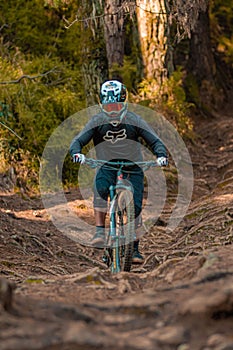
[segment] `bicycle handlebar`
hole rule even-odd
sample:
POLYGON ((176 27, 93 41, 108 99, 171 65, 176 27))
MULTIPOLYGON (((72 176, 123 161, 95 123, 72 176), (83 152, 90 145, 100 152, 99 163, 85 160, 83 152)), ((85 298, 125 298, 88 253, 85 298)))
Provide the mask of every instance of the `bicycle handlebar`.
MULTIPOLYGON (((110 167, 112 170, 114 167, 123 167, 138 166, 144 169, 145 170, 150 168, 151 167, 155 167, 159 166, 159 165, 156 160, 144 161, 133 162, 129 161, 113 161, 101 160, 90 158, 85 158, 85 164, 86 164, 92 168, 95 168, 103 166, 110 167)), ((115 169, 118 170, 118 168, 115 169)))

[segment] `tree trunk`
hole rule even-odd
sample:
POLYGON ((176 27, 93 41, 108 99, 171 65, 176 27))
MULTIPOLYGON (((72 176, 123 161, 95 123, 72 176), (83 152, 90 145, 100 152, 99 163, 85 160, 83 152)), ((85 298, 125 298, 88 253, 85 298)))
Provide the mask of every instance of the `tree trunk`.
POLYGON ((155 79, 158 85, 161 86, 162 82, 167 75, 166 58, 168 57, 167 53, 168 45, 168 37, 169 31, 168 18, 166 6, 165 1, 153 0, 137 0, 137 16, 143 62, 144 68, 144 78, 148 80, 155 79))
POLYGON ((84 10, 83 18, 89 18, 93 17, 93 20, 87 20, 86 23, 84 21, 82 36, 83 34, 83 66, 82 64, 83 77, 86 95, 87 106, 93 105, 98 103, 98 98, 100 89, 100 85, 108 78, 108 66, 105 45, 103 34, 103 21, 98 19, 98 14, 102 13, 103 9, 101 7, 100 0, 95 0, 91 2, 85 0, 83 3, 83 12, 84 10))
MULTIPOLYGON (((123 32, 124 24, 124 9, 122 6, 123 0, 105 0, 104 11, 104 33, 105 39, 108 64, 110 70, 113 68, 112 74, 114 74, 114 65, 117 71, 117 67, 122 67, 124 62, 124 30, 123 32)), ((114 78, 118 78, 116 75, 114 78)))
POLYGON ((194 30, 191 33, 190 46, 190 50, 188 66, 189 72, 191 72, 196 79, 198 85, 201 85, 202 81, 205 80, 212 82, 214 81, 215 64, 214 59, 212 52, 211 42, 210 37, 209 18, 208 9, 204 12, 200 12, 197 23, 194 30))
POLYGON ((188 73, 188 87, 191 99, 198 106, 207 113, 214 108, 218 108, 222 103, 224 94, 220 87, 221 83, 217 81, 215 60, 213 54, 211 42, 209 20, 208 8, 204 11, 200 12, 196 26, 191 33, 189 58, 187 67, 188 73), (198 96, 197 93, 193 94, 193 91, 198 91, 198 96), (196 85, 197 89, 194 88, 196 85))

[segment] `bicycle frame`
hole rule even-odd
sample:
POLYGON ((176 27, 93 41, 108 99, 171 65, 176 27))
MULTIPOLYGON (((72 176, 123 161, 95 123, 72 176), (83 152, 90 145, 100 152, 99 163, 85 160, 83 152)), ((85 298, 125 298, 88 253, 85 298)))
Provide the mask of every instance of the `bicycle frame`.
MULTIPOLYGON (((128 166, 133 166, 137 165, 143 168, 143 170, 146 170, 153 166, 157 166, 158 165, 156 161, 128 162, 121 162, 123 161, 115 162, 109 161, 97 160, 90 158, 86 158, 85 163, 86 164, 93 168, 104 166, 117 170, 117 179, 116 184, 110 185, 109 189, 110 195, 110 205, 109 209, 110 225, 107 241, 104 251, 103 260, 110 268, 112 273, 117 273, 121 271, 121 261, 120 250, 125 245, 121 241, 125 239, 124 232, 124 228, 121 222, 117 232, 117 225, 116 216, 120 217, 121 213, 115 213, 118 205, 118 199, 121 192, 126 191, 130 192, 133 199, 133 191, 131 183, 127 184, 124 178, 124 172, 123 167, 128 166)), ((134 228, 134 220, 131 224, 134 228)), ((130 173, 127 170, 126 173, 130 173)))

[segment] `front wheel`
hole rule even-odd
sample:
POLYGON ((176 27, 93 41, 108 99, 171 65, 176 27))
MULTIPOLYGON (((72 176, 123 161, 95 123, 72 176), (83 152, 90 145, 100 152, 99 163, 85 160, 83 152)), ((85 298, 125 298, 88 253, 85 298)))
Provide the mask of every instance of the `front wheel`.
POLYGON ((127 190, 122 190, 118 195, 116 215, 117 217, 117 227, 119 247, 118 251, 119 255, 120 265, 121 271, 125 271, 129 272, 131 268, 134 245, 135 225, 135 219, 134 204, 133 195, 131 191, 127 190))

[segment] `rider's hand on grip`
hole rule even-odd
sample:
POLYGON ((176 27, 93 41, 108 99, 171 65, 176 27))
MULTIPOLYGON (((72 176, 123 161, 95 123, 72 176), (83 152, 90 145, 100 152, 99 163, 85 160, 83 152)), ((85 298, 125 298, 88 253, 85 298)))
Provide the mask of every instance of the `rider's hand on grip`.
POLYGON ((167 166, 168 164, 168 159, 165 157, 158 157, 157 160, 158 165, 161 166, 167 166))
POLYGON ((72 157, 74 163, 78 163, 83 164, 85 163, 85 155, 84 155, 80 153, 76 153, 78 154, 74 154, 72 157))

